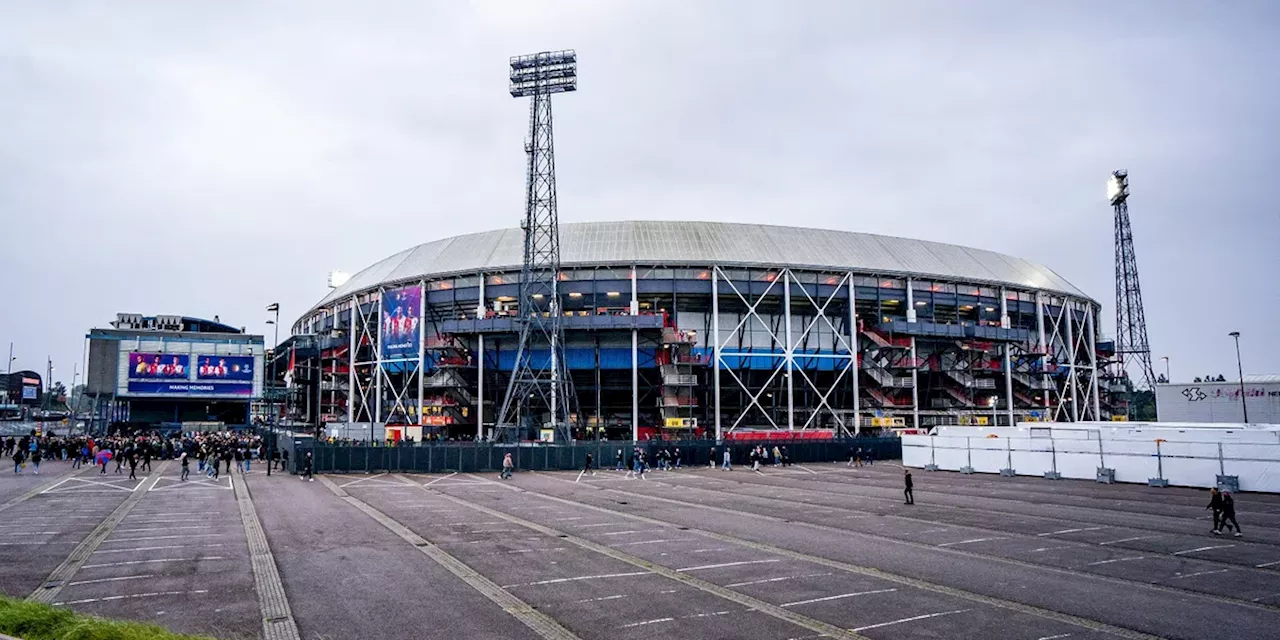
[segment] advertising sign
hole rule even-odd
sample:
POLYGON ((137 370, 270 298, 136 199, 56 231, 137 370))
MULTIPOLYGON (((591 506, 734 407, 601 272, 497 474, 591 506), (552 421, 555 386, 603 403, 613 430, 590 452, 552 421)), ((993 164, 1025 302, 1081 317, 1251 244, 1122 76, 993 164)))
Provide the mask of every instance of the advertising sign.
POLYGON ((419 337, 421 328, 419 314, 421 304, 421 291, 419 287, 414 286, 385 292, 382 296, 380 341, 383 359, 414 359, 418 358, 419 337))
POLYGON ((22 400, 37 400, 37 387, 31 386, 24 386, 22 389, 22 400))
POLYGON ((252 382, 254 373, 254 356, 237 356, 219 355, 209 356, 203 355, 197 357, 196 379, 200 381, 229 381, 252 382))
POLYGON ((253 396, 253 386, 251 382, 239 382, 217 383, 178 381, 129 380, 128 385, 128 392, 132 394, 154 394, 196 396, 220 395, 253 396))
POLYGON ((129 353, 129 361, 128 380, 180 380, 188 378, 188 372, 189 356, 185 355, 170 354, 138 353, 129 353))

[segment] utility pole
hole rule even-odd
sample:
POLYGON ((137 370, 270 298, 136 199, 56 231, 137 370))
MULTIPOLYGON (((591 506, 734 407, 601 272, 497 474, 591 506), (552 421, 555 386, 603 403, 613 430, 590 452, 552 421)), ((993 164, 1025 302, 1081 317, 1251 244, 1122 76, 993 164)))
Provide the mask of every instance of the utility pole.
POLYGON ((558 282, 560 278, 560 253, 551 102, 551 94, 576 91, 576 54, 572 49, 514 57, 510 59, 510 94, 515 98, 531 97, 530 136, 525 148, 527 157, 526 212, 522 227, 524 231, 523 263, 519 291, 519 310, 520 340, 516 359, 505 397, 496 422, 496 437, 501 441, 519 440, 530 422, 537 423, 544 414, 555 432, 557 441, 572 440, 572 422, 578 418, 577 398, 565 358, 563 319, 558 282), (534 350, 550 350, 547 360, 532 357, 534 350))

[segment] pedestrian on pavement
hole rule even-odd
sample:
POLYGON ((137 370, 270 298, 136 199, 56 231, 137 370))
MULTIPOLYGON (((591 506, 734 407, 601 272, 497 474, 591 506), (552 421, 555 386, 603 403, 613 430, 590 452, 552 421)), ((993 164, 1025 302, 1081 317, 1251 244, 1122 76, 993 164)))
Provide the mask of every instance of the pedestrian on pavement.
POLYGON ((309 481, 314 481, 313 474, 313 461, 312 452, 308 451, 305 458, 303 472, 300 478, 309 481))
POLYGON ((185 481, 188 479, 190 470, 190 461, 187 452, 183 451, 180 455, 181 470, 180 479, 181 481, 185 481))
POLYGON ((31 454, 31 460, 34 474, 39 476, 39 470, 42 459, 42 454, 41 450, 37 448, 31 454))
POLYGON ((138 465, 138 460, 137 455, 131 453, 128 457, 129 474, 128 479, 131 480, 136 480, 135 472, 138 465))
POLYGON ((681 453, 679 447, 675 448, 673 453, 674 467, 676 469, 681 469, 681 453))
POLYGON ((280 453, 281 453, 280 464, 280 470, 288 472, 289 450, 287 449, 282 449, 280 453))
POLYGON ((729 446, 725 446, 723 454, 723 461, 722 470, 732 470, 731 461, 731 451, 729 446))
POLYGON ((1213 487, 1210 492, 1211 498, 1209 503, 1205 508, 1211 510, 1213 522, 1211 532, 1220 536, 1219 530, 1221 526, 1222 505, 1223 501, 1221 493, 1217 487, 1213 487))
MULTIPOLYGON (((1234 536, 1240 538, 1243 534, 1235 516, 1234 500, 1230 491, 1224 491, 1221 493, 1222 503, 1222 510, 1220 526, 1229 530, 1234 526, 1235 531, 1234 536)), ((1214 534, 1221 535, 1220 528, 1214 534)))
POLYGON ((500 479, 509 479, 513 473, 514 464, 511 453, 505 453, 502 463, 502 470, 500 474, 500 479))
POLYGON ((913 491, 913 479, 909 468, 904 467, 904 494, 905 500, 904 504, 912 505, 914 504, 913 491))
POLYGON ((624 464, 624 456, 623 451, 620 447, 617 451, 615 458, 616 462, 616 471, 623 471, 625 467, 624 464))
POLYGON ((595 474, 593 467, 593 455, 589 452, 587 452, 585 460, 584 468, 575 480, 575 482, 579 481, 583 475, 589 472, 593 477, 595 474))
POLYGON ((15 464, 14 470, 15 474, 21 474, 25 459, 25 452, 19 447, 13 454, 14 465, 15 464))
POLYGON ((847 467, 853 467, 855 463, 855 449, 851 446, 848 451, 848 458, 847 467))
POLYGON ((151 471, 151 463, 152 453, 150 444, 143 444, 141 453, 142 461, 141 465, 144 471, 149 472, 151 471))
POLYGON ((709 468, 715 469, 716 463, 716 449, 714 446, 710 448, 709 457, 709 468))

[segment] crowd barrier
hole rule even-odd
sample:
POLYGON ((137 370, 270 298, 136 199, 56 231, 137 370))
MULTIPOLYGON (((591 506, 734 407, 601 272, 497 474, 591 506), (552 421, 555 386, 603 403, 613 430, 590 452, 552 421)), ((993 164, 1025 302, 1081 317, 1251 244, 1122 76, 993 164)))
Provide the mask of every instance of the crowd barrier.
MULTIPOLYGON (((707 440, 687 441, 587 441, 568 444, 514 444, 462 442, 423 443, 415 446, 368 446, 328 444, 307 439, 283 443, 290 451, 290 467, 295 473, 308 451, 313 455, 313 468, 316 473, 414 472, 427 473, 500 471, 504 455, 511 452, 517 470, 571 470, 584 468, 587 453, 591 454, 598 468, 615 468, 617 451, 622 450, 625 464, 630 462, 633 450, 637 445, 645 452, 651 466, 656 466, 658 449, 680 449, 682 466, 707 466, 714 447, 716 466, 721 464, 725 446, 729 447, 733 465, 745 464, 755 443, 737 443, 719 444, 707 440)), ((822 440, 776 440, 761 444, 785 446, 790 460, 797 464, 847 460, 850 449, 860 448, 877 460, 899 459, 902 453, 901 440, 896 437, 822 440)))
POLYGON ((1144 439, 1122 440, 1099 438, 972 437, 911 435, 902 437, 903 465, 922 469, 934 464, 939 470, 1053 477, 1162 485, 1201 487, 1223 486, 1245 491, 1280 492, 1280 442, 1179 441, 1156 436, 1144 439))

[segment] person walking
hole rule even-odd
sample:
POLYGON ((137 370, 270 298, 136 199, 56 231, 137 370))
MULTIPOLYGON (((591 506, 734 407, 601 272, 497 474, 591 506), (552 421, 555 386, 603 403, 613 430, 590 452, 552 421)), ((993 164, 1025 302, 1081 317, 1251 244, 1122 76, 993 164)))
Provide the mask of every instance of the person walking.
POLYGON ((15 463, 14 470, 15 474, 21 474, 25 459, 25 452, 19 447, 13 454, 14 465, 15 463))
POLYGON ((716 449, 714 446, 710 448, 709 455, 709 468, 715 469, 716 463, 716 449))
POLYGON ((913 490, 913 480, 910 469, 904 467, 904 494, 905 500, 904 504, 913 505, 914 503, 913 490))
POLYGON ((313 461, 312 452, 308 451, 304 460, 303 467, 303 471, 299 480, 314 481, 313 474, 313 461))
POLYGON ((138 465, 138 459, 136 454, 131 453, 128 457, 129 474, 128 479, 131 480, 136 480, 136 469, 138 465))
POLYGON ((500 479, 509 479, 513 473, 514 464, 511 453, 505 453, 502 463, 502 470, 500 474, 500 479))
POLYGON ((181 470, 180 481, 185 481, 189 478, 190 467, 188 454, 184 451, 180 455, 181 470))
POLYGON ((617 451, 615 458, 616 462, 616 471, 623 471, 625 467, 624 464, 624 456, 623 451, 620 447, 617 451))
POLYGON ((731 461, 731 451, 729 446, 725 446, 723 454, 723 461, 722 470, 730 471, 732 470, 731 461))
POLYGON ((854 447, 850 446, 848 450, 848 458, 847 467, 853 467, 855 463, 856 456, 854 447))
POLYGON ((680 450, 677 446, 673 452, 674 469, 681 469, 681 454, 680 450))
POLYGON ((149 472, 151 471, 152 448, 150 443, 144 443, 141 448, 141 466, 144 471, 149 472))
POLYGON ((1243 533, 1235 517, 1234 500, 1230 491, 1224 491, 1221 493, 1222 505, 1222 510, 1220 524, 1220 529, 1215 531, 1215 534, 1221 535, 1221 528, 1227 528, 1229 531, 1233 525, 1235 530, 1234 537, 1241 537, 1243 533))
POLYGON ((286 472, 288 471, 289 453, 289 449, 282 449, 280 452, 280 470, 286 472))
POLYGON ((1205 508, 1211 510, 1213 522, 1211 532, 1215 534, 1220 535, 1221 520, 1223 499, 1221 493, 1217 487, 1213 487, 1210 492, 1211 498, 1209 503, 1205 508))
POLYGON ((35 475, 39 475, 40 464, 42 460, 42 451, 38 448, 31 452, 31 460, 33 468, 33 472, 35 475))

